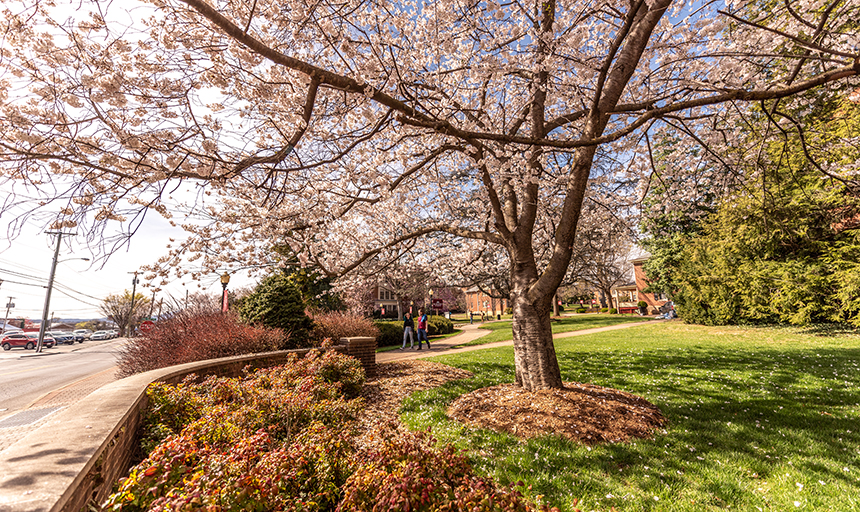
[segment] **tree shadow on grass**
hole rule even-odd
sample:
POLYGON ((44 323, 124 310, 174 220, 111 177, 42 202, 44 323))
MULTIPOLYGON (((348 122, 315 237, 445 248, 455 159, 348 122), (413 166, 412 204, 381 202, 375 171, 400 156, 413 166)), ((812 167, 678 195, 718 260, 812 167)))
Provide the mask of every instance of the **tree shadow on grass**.
MULTIPOLYGON (((527 478, 535 493, 561 497, 585 493, 610 497, 617 489, 630 486, 643 492, 659 489, 681 489, 709 506, 762 506, 761 497, 749 491, 767 479, 776 480, 790 471, 800 480, 831 483, 851 489, 857 488, 856 475, 845 468, 856 467, 856 447, 860 442, 860 367, 860 348, 773 348, 733 350, 720 347, 623 351, 592 351, 568 346, 557 355, 564 380, 593 383, 639 395, 658 405, 671 424, 651 440, 603 445, 592 450, 555 435, 525 441, 506 434, 463 428, 459 435, 469 439, 459 441, 475 455, 476 466, 487 472, 505 476, 511 481, 527 478)), ((440 410, 434 421, 446 421, 442 412, 458 396, 479 388, 513 381, 513 363, 496 358, 493 362, 463 361, 457 365, 474 373, 474 378, 450 383, 412 398, 404 406, 404 412, 432 405, 440 410)))

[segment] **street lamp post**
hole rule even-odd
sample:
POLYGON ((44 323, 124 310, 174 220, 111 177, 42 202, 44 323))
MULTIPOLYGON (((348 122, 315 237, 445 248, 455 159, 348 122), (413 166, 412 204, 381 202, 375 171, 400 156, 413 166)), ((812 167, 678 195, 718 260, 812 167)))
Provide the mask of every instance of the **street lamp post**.
POLYGON ((435 308, 433 302, 433 292, 432 287, 429 291, 430 303, 431 309, 433 312, 434 317, 435 315, 435 308))
POLYGON ((227 287, 229 283, 230 279, 230 274, 226 272, 220 276, 220 280, 222 287, 222 300, 221 309, 222 313, 226 313, 229 309, 229 305, 227 287))

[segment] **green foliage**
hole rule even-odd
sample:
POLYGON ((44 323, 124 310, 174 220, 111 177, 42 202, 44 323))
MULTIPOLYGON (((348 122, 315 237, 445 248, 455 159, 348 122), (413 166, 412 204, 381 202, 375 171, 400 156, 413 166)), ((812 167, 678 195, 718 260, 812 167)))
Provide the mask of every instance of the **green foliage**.
POLYGON ((575 310, 575 312, 581 314, 586 312, 586 309, 580 307, 575 310))
POLYGON ((312 321, 305 313, 305 308, 300 291, 290 278, 281 272, 277 272, 267 277, 247 296, 236 306, 242 319, 250 324, 282 329, 289 335, 281 349, 308 347, 309 331, 312 326, 312 321))
POLYGON ((607 312, 610 314, 618 314, 618 310, 615 308, 609 308, 607 312))
POLYGON ((377 346, 380 347, 398 345, 402 343, 403 333, 403 321, 374 321, 374 325, 378 328, 379 332, 377 339, 377 346))
POLYGON ((647 308, 648 305, 647 302, 643 301, 638 301, 637 306, 637 307, 642 308, 647 308))
POLYGON ((860 258, 860 196, 848 181, 828 178, 820 172, 819 162, 850 166, 860 162, 860 149, 843 142, 860 137, 860 106, 836 101, 819 103, 814 110, 816 115, 807 117, 803 141, 796 131, 786 131, 782 141, 768 143, 763 156, 767 161, 757 175, 758 183, 752 183, 719 203, 718 208, 694 229, 651 238, 647 246, 652 255, 644 268, 652 284, 648 291, 663 291, 672 295, 679 315, 687 322, 711 325, 750 323, 786 323, 802 325, 824 322, 860 324, 860 297, 858 289, 860 258))
POLYGON ((454 326, 452 321, 442 316, 435 315, 437 316, 428 316, 427 328, 427 332, 429 336, 448 334, 454 332, 454 326))

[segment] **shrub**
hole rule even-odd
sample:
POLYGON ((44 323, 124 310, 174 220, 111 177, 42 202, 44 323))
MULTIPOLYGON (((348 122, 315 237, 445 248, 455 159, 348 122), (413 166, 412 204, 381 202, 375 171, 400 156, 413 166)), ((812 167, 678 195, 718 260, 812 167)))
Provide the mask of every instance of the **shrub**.
POLYGON ((501 487, 490 478, 478 477, 467 459, 451 445, 439 447, 427 432, 398 432, 392 425, 379 436, 380 443, 372 443, 359 451, 350 436, 361 401, 345 401, 340 393, 346 381, 330 382, 325 374, 334 368, 349 379, 355 378, 350 357, 330 351, 322 355, 315 351, 302 359, 294 357, 283 366, 259 370, 237 379, 211 377, 197 384, 189 378, 178 385, 156 384, 149 388, 151 406, 144 421, 147 428, 157 424, 168 433, 140 464, 136 465, 102 506, 103 510, 123 511, 160 510, 234 510, 335 511, 342 512, 384 510, 441 511, 537 511, 513 486, 501 487))
POLYGON ((617 314, 618 312, 619 311, 615 308, 610 308, 608 311, 609 314, 617 314))
POLYGON ((512 307, 509 307, 505 309, 504 312, 505 315, 511 315, 513 314, 513 310, 512 307))
POLYGON ((586 313, 586 309, 581 307, 575 310, 575 312, 580 314, 585 313, 586 313))
POLYGON ((374 324, 378 329, 380 334, 377 338, 377 347, 389 346, 398 345, 402 343, 403 335, 403 322, 375 321, 374 324))
POLYGON ((637 307, 642 308, 647 308, 648 306, 647 302, 643 301, 638 301, 637 306, 637 307))
POLYGON ((310 339, 317 343, 327 338, 333 340, 336 344, 341 338, 362 336, 373 337, 378 337, 380 332, 373 321, 361 315, 347 312, 332 311, 314 314, 313 327, 310 334, 310 339))
POLYGON ((286 349, 301 348, 309 346, 308 341, 308 334, 313 324, 311 320, 305 313, 305 307, 299 290, 289 277, 279 272, 266 277, 255 289, 252 293, 246 296, 237 308, 240 316, 245 322, 255 325, 281 329, 290 335, 279 348, 286 349))
POLYGON ((197 384, 190 377, 178 385, 154 384, 149 388, 150 406, 144 420, 145 441, 155 447, 144 461, 134 468, 103 507, 112 510, 205 510, 212 506, 222 510, 333 510, 340 497, 340 488, 353 470, 353 449, 348 432, 362 402, 344 400, 344 391, 364 382, 362 367, 350 357, 330 351, 322 355, 315 351, 302 359, 295 357, 283 366, 258 370, 239 379, 211 377, 197 384))
POLYGON ((427 332, 429 336, 439 335, 452 333, 454 330, 453 322, 443 316, 429 316, 428 319, 427 332))
POLYGON ((609 308, 601 308, 600 307, 599 312, 604 313, 609 312, 609 308))
POLYGON ((120 351, 119 372, 121 377, 159 368, 201 360, 277 350, 284 342, 285 334, 279 330, 240 324, 234 315, 215 313, 199 314, 193 315, 180 312, 170 318, 157 322, 152 330, 126 344, 120 351))
POLYGON ((393 430, 385 444, 362 457, 362 463, 347 481, 344 490, 343 498, 336 512, 358 512, 382 510, 437 511, 528 511, 536 509, 514 487, 501 487, 491 479, 476 476, 469 462, 450 444, 439 449, 435 448, 435 439, 425 432, 408 432, 404 434, 393 430))
POLYGON ((354 398, 359 396, 366 379, 365 373, 361 364, 357 359, 332 351, 328 351, 321 357, 317 359, 318 365, 314 367, 314 371, 326 382, 339 385, 342 393, 348 398, 354 398))

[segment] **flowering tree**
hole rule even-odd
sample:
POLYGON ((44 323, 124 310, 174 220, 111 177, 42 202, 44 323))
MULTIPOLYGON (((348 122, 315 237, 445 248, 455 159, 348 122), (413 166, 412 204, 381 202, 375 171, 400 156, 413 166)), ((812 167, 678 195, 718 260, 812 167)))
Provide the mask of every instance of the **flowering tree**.
POLYGON ((729 112, 743 116, 745 102, 790 101, 794 95, 817 88, 836 94, 860 75, 860 54, 854 21, 860 17, 860 3, 848 0, 773 3, 762 13, 758 4, 674 0, 496 2, 348 0, 292 1, 252 0, 152 0, 152 6, 119 13, 119 3, 91 2, 93 13, 52 10, 54 1, 6 5, 3 15, 0 142, 3 176, 53 209, 56 225, 97 233, 101 225, 152 209, 170 216, 167 199, 178 181, 205 185, 192 207, 212 223, 186 226, 193 234, 162 261, 192 253, 202 268, 223 268, 226 262, 266 260, 272 240, 287 242, 300 257, 333 275, 373 271, 408 253, 432 263, 439 273, 453 273, 489 243, 504 248, 509 264, 517 383, 530 390, 562 386, 547 311, 570 262, 588 180, 616 177, 631 184, 652 170, 647 150, 650 134, 664 126, 683 126, 693 140, 715 153, 734 142, 731 131, 718 136, 713 122, 729 112))

